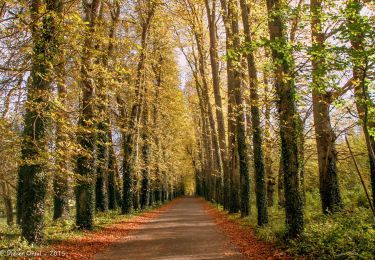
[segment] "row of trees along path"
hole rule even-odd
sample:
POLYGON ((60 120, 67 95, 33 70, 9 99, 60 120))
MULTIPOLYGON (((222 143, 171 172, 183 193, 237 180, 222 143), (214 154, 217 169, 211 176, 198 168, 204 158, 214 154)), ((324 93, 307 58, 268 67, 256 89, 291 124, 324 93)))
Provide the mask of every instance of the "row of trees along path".
MULTIPOLYGON (((364 163, 357 171, 368 171, 362 183, 370 206, 374 203, 375 177, 374 104, 371 90, 373 74, 374 34, 369 18, 373 14, 368 0, 337 1, 337 6, 321 0, 287 2, 279 0, 256 1, 242 0, 133 0, 90 1, 36 0, 21 2, 2 0, 0 4, 2 30, 0 40, 4 50, 0 68, 1 90, 1 127, 6 164, 0 175, 1 188, 8 213, 12 211, 12 192, 16 190, 17 220, 23 237, 30 243, 41 243, 44 239, 45 215, 53 210, 53 220, 68 218, 74 213, 76 228, 86 230, 94 229, 96 212, 120 209, 123 215, 158 204, 182 194, 196 194, 221 205, 230 213, 240 213, 243 218, 251 214, 251 200, 254 195, 258 226, 266 226, 269 221, 269 210, 277 196, 279 206, 285 209, 286 238, 297 238, 305 231, 306 177, 320 193, 322 214, 340 212, 344 207, 339 179, 339 155, 347 153, 343 136, 362 141, 364 152, 359 155, 364 163), (317 162, 318 174, 306 175, 306 164, 317 162)), ((193 214, 199 226, 208 220, 192 200, 172 210, 170 214, 193 214)), ((212 230, 198 236, 220 236, 212 230)), ((143 230, 140 235, 156 235, 155 231, 143 230)), ((159 221, 169 221, 169 212, 159 221)), ((145 227, 158 229, 158 223, 145 227)), ((8 222, 12 224, 12 214, 8 214, 8 222)), ((191 220, 180 218, 189 224, 191 220)))

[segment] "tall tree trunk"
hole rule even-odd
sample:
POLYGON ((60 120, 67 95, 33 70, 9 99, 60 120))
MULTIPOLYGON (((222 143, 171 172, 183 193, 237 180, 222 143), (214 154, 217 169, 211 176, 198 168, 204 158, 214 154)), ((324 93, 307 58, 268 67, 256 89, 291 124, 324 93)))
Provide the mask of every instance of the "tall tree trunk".
MULTIPOLYGON (((62 114, 57 116, 61 116, 62 120, 56 120, 56 153, 57 155, 56 162, 58 170, 54 175, 53 185, 54 195, 53 219, 56 220, 60 218, 64 218, 68 215, 69 181, 66 173, 68 169, 69 155, 66 154, 67 147, 66 122, 67 113, 62 112, 62 114)), ((61 56, 59 57, 60 63, 56 65, 55 70, 58 93, 58 97, 61 108, 62 111, 67 108, 67 99, 66 101, 67 93, 65 76, 65 60, 64 53, 61 49, 61 56)), ((56 1, 55 7, 56 17, 61 23, 63 20, 63 1, 56 1)), ((61 45, 62 36, 57 37, 58 45, 61 45)), ((62 28, 58 28, 59 34, 62 34, 62 28)))
POLYGON ((312 60, 312 79, 313 77, 312 86, 313 86, 312 93, 313 108, 315 131, 317 146, 320 182, 320 191, 322 203, 322 209, 324 213, 333 212, 339 210, 342 206, 336 167, 337 155, 335 147, 335 142, 336 138, 331 126, 329 113, 330 103, 327 97, 325 82, 325 78, 327 73, 327 65, 323 54, 324 52, 324 34, 322 31, 322 0, 311 0, 310 6, 311 8, 311 29, 313 49, 312 60))
MULTIPOLYGON (((231 200, 232 187, 231 186, 232 175, 235 171, 234 166, 237 165, 235 147, 236 138, 235 137, 235 131, 236 127, 235 120, 235 102, 233 89, 235 84, 238 84, 238 75, 236 78, 234 74, 233 59, 229 57, 228 52, 232 47, 233 36, 231 27, 230 14, 227 0, 220 0, 225 29, 226 37, 226 47, 228 59, 227 62, 227 93, 228 99, 228 125, 227 136, 228 140, 226 164, 225 166, 227 169, 224 173, 224 191, 223 206, 225 210, 230 210, 231 200)), ((236 206, 232 208, 238 211, 238 207, 236 206)))
MULTIPOLYGON (((245 116, 241 85, 241 62, 240 57, 230 57, 230 63, 228 60, 228 65, 233 72, 233 84, 228 85, 229 100, 233 102, 234 107, 233 110, 236 123, 235 124, 235 134, 236 149, 234 153, 238 155, 239 165, 239 176, 235 166, 232 168, 231 181, 231 187, 230 212, 234 213, 240 210, 245 213, 249 211, 250 197, 250 182, 247 158, 246 133, 245 128, 245 116)), ((237 0, 230 0, 228 3, 228 16, 230 20, 230 26, 231 38, 229 39, 231 43, 231 48, 236 50, 240 48, 239 27, 237 5, 237 0)), ((233 167, 238 164, 234 161, 238 158, 233 155, 232 162, 233 167)))
POLYGON ((48 151, 47 144, 47 138, 48 122, 51 120, 48 114, 49 110, 49 102, 51 98, 51 78, 52 72, 50 68, 50 64, 54 64, 54 60, 57 50, 55 43, 56 38, 55 17, 54 13, 55 9, 55 1, 48 0, 44 1, 38 0, 34 0, 29 2, 32 24, 32 36, 33 52, 31 64, 31 81, 28 87, 26 112, 24 116, 24 120, 23 141, 21 145, 22 161, 18 173, 18 210, 20 215, 21 235, 30 243, 39 243, 43 240, 43 236, 45 205, 45 199, 47 187, 47 155, 48 151))
MULTIPOLYGON (((117 208, 121 201, 119 187, 118 179, 119 175, 116 155, 114 150, 111 125, 111 118, 110 114, 103 114, 102 120, 106 122, 104 125, 104 134, 108 135, 106 138, 102 138, 102 141, 107 141, 105 148, 107 156, 107 167, 105 168, 107 176, 107 185, 104 189, 108 191, 107 192, 108 209, 113 210, 117 208)), ((109 42, 108 46, 107 53, 103 58, 103 67, 108 69, 112 71, 114 68, 110 66, 109 61, 113 57, 113 53, 115 49, 116 30, 119 22, 120 11, 121 7, 119 2, 120 1, 116 0, 111 7, 111 26, 109 32, 109 42)), ((104 93, 103 98, 107 102, 107 107, 102 107, 103 111, 101 112, 109 112, 110 108, 108 104, 109 104, 109 99, 108 94, 104 93)), ((122 118, 126 118, 126 113, 121 109, 122 118)), ((106 204, 104 203, 102 208, 102 209, 106 209, 106 204)))
MULTIPOLYGON (((108 211, 108 196, 107 192, 108 178, 108 173, 109 169, 108 166, 109 152, 108 141, 109 141, 108 137, 109 126, 103 117, 107 115, 106 110, 108 110, 103 107, 98 110, 101 110, 99 117, 100 122, 97 125, 97 132, 96 149, 97 153, 96 172, 95 195, 96 210, 102 212, 108 211)), ((102 100, 98 102, 103 102, 102 100)), ((103 89, 100 90, 103 91, 103 89)))
POLYGON ((210 48, 211 74, 212 73, 213 86, 215 102, 215 108, 218 130, 219 146, 221 157, 220 167, 222 168, 222 174, 220 182, 220 186, 224 186, 224 176, 228 175, 227 151, 226 134, 224 120, 222 100, 221 92, 220 87, 219 64, 218 49, 217 34, 216 21, 216 0, 212 1, 211 7, 210 8, 209 0, 205 0, 205 3, 209 28, 210 48))
MULTIPOLYGON (((111 116, 109 113, 106 117, 106 131, 108 143, 107 145, 108 153, 108 165, 107 169, 108 179, 106 188, 108 197, 108 209, 112 210, 116 209, 121 203, 121 196, 120 185, 119 181, 120 179, 116 155, 113 142, 111 124, 111 116)), ((120 2, 117 0, 115 0, 112 5, 110 10, 111 14, 111 26, 109 32, 109 42, 108 46, 107 55, 103 59, 103 66, 108 69, 112 71, 114 67, 116 63, 115 61, 111 68, 108 60, 113 59, 113 53, 115 49, 116 32, 119 21, 121 9, 120 2)), ((126 112, 120 105, 120 113, 122 118, 126 118, 126 112)), ((109 104, 109 98, 107 93, 106 99, 109 104)))
POLYGON ((202 140, 205 156, 206 167, 205 170, 205 196, 207 200, 211 200, 212 198, 211 180, 211 176, 213 171, 213 160, 211 136, 207 117, 206 116, 203 97, 202 96, 201 89, 200 85, 197 85, 197 92, 199 100, 201 114, 202 134, 202 140))
POLYGON ((142 23, 141 46, 141 51, 137 69, 136 90, 136 102, 133 104, 131 113, 127 132, 124 135, 124 148, 123 171, 123 192, 122 213, 125 214, 131 213, 133 206, 133 198, 137 198, 137 191, 135 195, 133 191, 134 185, 134 169, 136 157, 135 152, 136 139, 135 137, 137 133, 138 125, 141 114, 141 108, 144 97, 144 77, 143 77, 145 69, 147 45, 149 31, 151 23, 155 13, 155 3, 150 3, 150 8, 147 12, 145 20, 142 23))
POLYGON ((299 173, 300 189, 303 202, 305 205, 306 200, 305 185, 305 141, 304 128, 305 120, 302 119, 300 115, 298 115, 298 143, 300 168, 299 173))
POLYGON ((155 91, 155 95, 152 109, 153 123, 153 129, 152 136, 154 140, 156 153, 156 159, 155 182, 154 186, 155 202, 156 204, 160 204, 162 199, 162 184, 163 182, 161 172, 162 174, 161 167, 162 159, 161 142, 159 126, 160 100, 160 94, 163 82, 163 78, 164 60, 163 55, 161 52, 157 61, 159 61, 152 65, 156 80, 155 91))
POLYGON ((117 161, 113 145, 112 136, 112 132, 108 133, 108 140, 110 140, 109 150, 108 169, 108 188, 107 186, 108 192, 108 209, 113 210, 117 208, 118 204, 118 200, 120 200, 117 193, 118 193, 118 184, 116 178, 118 169, 117 168, 117 161))
POLYGON ((201 132, 202 154, 201 152, 202 158, 204 182, 204 195, 207 200, 213 200, 213 191, 212 186, 213 180, 212 176, 215 168, 214 165, 214 161, 215 155, 219 155, 214 150, 214 140, 211 127, 209 115, 213 113, 209 111, 210 106, 206 101, 208 97, 207 82, 206 78, 201 76, 205 74, 205 70, 200 67, 204 64, 204 60, 202 46, 199 36, 196 33, 194 36, 199 49, 198 52, 199 59, 197 56, 193 48, 193 55, 194 61, 192 61, 186 56, 190 67, 192 71, 195 82, 195 86, 198 98, 199 104, 200 115, 201 119, 200 124, 202 130, 201 132))
POLYGON ((280 121, 280 130, 282 157, 282 167, 284 175, 285 199, 286 221, 288 233, 288 237, 297 237, 303 233, 304 225, 303 205, 299 188, 299 180, 298 176, 299 172, 298 135, 297 123, 296 121, 297 115, 295 95, 296 91, 290 61, 292 58, 292 54, 287 46, 287 41, 282 16, 282 1, 278 0, 266 0, 269 20, 268 23, 271 42, 277 42, 277 44, 271 45, 272 51, 272 56, 274 63, 275 85, 277 95, 279 99, 278 106, 280 121))
MULTIPOLYGON (((215 195, 215 187, 216 179, 221 179, 216 177, 217 175, 221 176, 223 167, 222 168, 222 163, 220 149, 214 116, 210 100, 209 93, 209 87, 207 78, 206 67, 207 66, 206 57, 204 49, 203 34, 202 30, 201 25, 195 26, 194 24, 193 29, 197 47, 198 55, 198 70, 200 74, 201 83, 201 89, 203 101, 203 104, 205 104, 205 111, 207 115, 209 125, 211 142, 213 145, 213 156, 214 160, 212 161, 213 165, 213 176, 210 177, 213 185, 212 190, 212 199, 218 201, 215 195)), ((221 183, 221 180, 218 182, 221 183)))
POLYGON ((2 181, 1 184, 2 195, 4 203, 4 207, 5 211, 7 224, 8 226, 12 226, 13 224, 13 206, 10 191, 9 184, 8 184, 4 181, 2 181))
POLYGON ((142 173, 141 179, 142 177, 141 184, 141 209, 145 209, 149 205, 150 197, 150 167, 151 147, 149 131, 149 111, 147 101, 145 101, 143 106, 144 106, 142 121, 142 138, 143 142, 142 147, 142 155, 143 165, 141 175, 142 173))
MULTIPOLYGON (((98 90, 98 100, 97 111, 98 115, 97 132, 97 164, 96 172, 97 177, 96 180, 96 210, 103 212, 108 210, 109 206, 109 200, 108 187, 113 186, 114 183, 110 184, 108 183, 109 179, 108 175, 111 170, 112 174, 114 170, 109 168, 109 160, 114 160, 109 158, 111 153, 110 149, 112 149, 109 144, 112 139, 111 134, 111 123, 109 111, 109 104, 108 89, 104 78, 100 75, 99 79, 98 90)), ((109 43, 107 49, 100 58, 99 63, 101 63, 104 70, 110 70, 109 61, 112 58, 114 49, 114 42, 116 35, 116 29, 118 24, 120 12, 120 5, 118 1, 114 1, 110 11, 111 17, 111 24, 108 37, 109 39, 109 43)), ((111 177, 111 182, 115 179, 111 177)), ((112 168, 114 165, 112 162, 111 164, 112 168)), ((104 18, 100 17, 101 21, 104 18)), ((103 12, 101 11, 101 17, 103 12)))
MULTIPOLYGON (((95 194, 96 211, 103 212, 108 211, 108 196, 107 192, 108 172, 108 159, 109 155, 108 140, 109 125, 108 114, 108 98, 107 91, 108 91, 105 80, 102 76, 98 76, 97 82, 98 80, 96 92, 97 98, 95 101, 96 137, 96 171, 95 194)), ((97 64, 102 65, 102 70, 108 69, 108 64, 109 54, 104 52, 105 53, 97 58, 97 64)), ((99 27, 103 27, 103 10, 104 6, 102 4, 99 14, 98 21, 99 27)), ((96 49, 104 48, 104 44, 96 44, 96 49)))
MULTIPOLYGON (((265 168, 263 158, 262 135, 259 109, 258 82, 254 54, 251 50, 247 55, 247 60, 249 79, 250 87, 251 109, 252 132, 254 163, 256 182, 256 202, 258 215, 257 216, 259 227, 268 223, 267 199, 266 188, 266 181, 265 168)), ((240 0, 242 12, 242 18, 245 36, 245 40, 248 45, 252 43, 249 14, 250 14, 250 5, 244 0, 240 0)))
POLYGON ((77 181, 75 190, 76 196, 76 225, 81 229, 92 229, 94 220, 95 200, 95 171, 94 154, 96 138, 95 137, 93 121, 94 123, 94 99, 95 87, 92 76, 93 56, 94 40, 97 20, 102 2, 99 0, 95 0, 90 4, 84 2, 84 9, 85 15, 84 19, 87 23, 85 39, 84 46, 85 44, 84 52, 82 56, 81 75, 81 80, 80 85, 82 89, 82 111, 77 125, 84 130, 78 134, 78 141, 85 152, 80 154, 77 158, 76 171, 81 176, 77 181))
POLYGON ((361 122, 366 142, 368 156, 369 158, 371 182, 373 201, 373 205, 375 205, 375 141, 374 136, 370 134, 370 130, 375 130, 375 120, 369 116, 370 110, 375 110, 375 105, 370 96, 369 88, 369 84, 367 83, 368 65, 369 62, 365 52, 365 34, 367 26, 364 26, 364 21, 360 13, 363 7, 364 1, 358 0, 351 0, 347 2, 346 12, 347 14, 347 22, 350 33, 350 39, 353 56, 353 80, 355 87, 354 89, 357 109, 359 118, 361 122))
POLYGON ((281 207, 285 207, 285 197, 284 182, 284 178, 283 163, 282 156, 280 156, 279 166, 278 175, 278 205, 281 207))
POLYGON ((271 100, 269 100, 270 91, 269 87, 268 78, 268 73, 267 68, 264 68, 263 75, 263 79, 265 87, 265 98, 264 96, 265 112, 265 140, 264 144, 265 148, 265 170, 267 181, 267 205, 271 208, 274 204, 274 195, 276 180, 272 166, 273 162, 272 157, 272 141, 270 121, 271 119, 271 100))

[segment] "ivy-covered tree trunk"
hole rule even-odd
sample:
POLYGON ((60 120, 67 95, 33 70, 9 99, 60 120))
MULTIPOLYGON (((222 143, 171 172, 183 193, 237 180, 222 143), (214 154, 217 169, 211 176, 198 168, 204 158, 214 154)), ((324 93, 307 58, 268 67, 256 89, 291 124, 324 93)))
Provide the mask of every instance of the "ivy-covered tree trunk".
POLYGON ((346 14, 347 24, 352 53, 351 53, 353 65, 353 79, 356 105, 359 118, 361 122, 366 142, 368 156, 369 158, 372 193, 373 205, 375 205, 375 140, 374 136, 369 133, 375 130, 375 120, 373 114, 375 110, 375 104, 370 96, 369 85, 369 60, 366 51, 366 39, 365 37, 366 33, 371 32, 371 25, 361 15, 361 11, 363 8, 365 1, 359 0, 352 0, 347 1, 346 14))
POLYGON ((156 82, 155 86, 154 97, 154 101, 152 107, 152 118, 153 122, 152 129, 152 136, 154 140, 155 146, 156 167, 155 171, 154 192, 154 201, 156 205, 162 204, 163 196, 163 182, 162 169, 161 171, 162 165, 162 149, 161 140, 160 133, 161 135, 160 128, 160 96, 162 89, 163 79, 164 59, 164 55, 161 51, 158 58, 155 63, 152 64, 152 68, 154 73, 156 82))
POLYGON ((301 115, 298 115, 298 147, 300 167, 299 173, 300 189, 303 202, 305 205, 306 200, 305 181, 305 137, 304 128, 305 120, 301 118, 301 115))
POLYGON ((275 84, 276 92, 279 99, 278 104, 280 127, 281 146, 282 156, 282 168, 284 175, 285 201, 286 220, 288 236, 292 238, 297 237, 303 233, 304 227, 304 221, 303 204, 299 188, 299 180, 298 176, 299 172, 298 135, 297 123, 296 96, 296 91, 293 77, 291 61, 293 57, 287 45, 286 33, 284 29, 283 18, 282 1, 278 0, 267 0, 267 10, 269 19, 268 23, 271 43, 272 57, 274 62, 275 84))
MULTIPOLYGON (((57 156, 56 161, 57 170, 54 174, 53 187, 54 194, 53 207, 53 219, 56 220, 61 218, 65 218, 68 214, 69 206, 68 208, 69 189, 69 183, 67 175, 68 167, 70 156, 66 153, 68 140, 67 133, 67 121, 68 121, 66 113, 62 112, 56 116, 62 117, 56 120, 56 152, 57 156)), ((58 94, 59 103, 62 111, 65 111, 67 104, 67 93, 65 76, 65 62, 64 51, 60 50, 59 63, 55 65, 55 72, 58 94)), ((62 22, 63 6, 63 1, 55 1, 55 20, 58 22, 62 22)), ((56 28, 57 32, 56 39, 56 47, 61 46, 63 38, 62 33, 62 28, 56 28)))
MULTIPOLYGON (((104 212, 108 210, 109 206, 109 200, 108 188, 110 184, 108 183, 109 179, 108 172, 113 170, 109 168, 110 153, 110 149, 113 149, 108 145, 111 138, 111 126, 111 121, 108 113, 110 109, 107 84, 102 76, 101 76, 98 83, 97 118, 98 121, 97 126, 97 163, 96 196, 96 210, 104 212)), ((107 49, 99 58, 98 63, 101 63, 104 69, 111 70, 109 63, 109 59, 113 58, 114 42, 116 35, 116 31, 119 19, 120 11, 120 5, 118 1, 114 1, 113 6, 111 4, 111 25, 109 29, 109 36, 108 34, 109 41, 107 49)), ((100 21, 104 18, 100 17, 100 21)), ((113 179, 111 175, 111 182, 113 179)))
POLYGON ((8 184, 4 181, 2 181, 1 184, 1 190, 4 203, 4 208, 6 217, 6 221, 8 226, 12 226, 14 221, 13 220, 13 206, 12 199, 11 197, 9 184, 8 184))
POLYGON ((143 165, 141 173, 142 174, 141 178, 141 209, 145 209, 149 204, 150 198, 151 197, 150 190, 150 166, 151 148, 149 132, 149 125, 148 127, 149 121, 149 113, 148 106, 147 102, 144 102, 144 108, 142 122, 143 126, 142 131, 142 138, 143 142, 142 151, 142 155, 143 165))
POLYGON ((23 142, 21 146, 22 158, 22 162, 19 168, 18 195, 18 211, 22 236, 30 243, 39 243, 43 241, 43 236, 45 205, 45 200, 47 185, 47 163, 48 159, 47 136, 49 118, 49 102, 51 98, 51 72, 50 64, 54 64, 54 56, 56 51, 54 43, 56 30, 54 21, 55 1, 48 0, 44 1, 38 0, 34 0, 29 3, 32 22, 32 39, 33 49, 31 65, 31 80, 28 86, 26 110, 24 117, 23 142))
MULTIPOLYGON (((104 86, 105 84, 102 77, 100 82, 102 90, 99 107, 99 118, 100 122, 99 129, 99 139, 98 143, 99 147, 98 149, 102 156, 98 155, 98 160, 105 164, 99 165, 98 170, 100 169, 105 174, 100 178, 104 178, 106 181, 101 189, 104 197, 101 204, 97 199, 97 209, 104 211, 107 209, 113 210, 117 208, 120 198, 118 198, 118 189, 117 176, 118 174, 117 161, 114 149, 112 137, 111 118, 109 114, 110 108, 109 98, 107 93, 108 89, 104 86)), ((104 68, 112 71, 113 69, 110 65, 109 60, 113 58, 113 53, 115 48, 116 30, 119 22, 120 10, 120 3, 116 0, 111 6, 111 23, 109 31, 109 41, 107 51, 102 59, 102 63, 104 68)), ((125 112, 120 114, 125 117, 125 112)), ((99 173, 97 177, 100 177, 99 173)))
POLYGON ((136 143, 136 136, 141 113, 142 103, 144 99, 144 78, 146 58, 147 44, 150 26, 155 13, 156 3, 153 2, 148 4, 148 8, 146 16, 142 22, 141 45, 140 55, 137 70, 137 74, 135 86, 136 90, 136 102, 133 104, 128 127, 127 131, 124 136, 124 148, 123 171, 123 192, 122 213, 127 214, 131 213, 133 208, 138 209, 138 205, 133 203, 139 201, 139 195, 138 191, 134 192, 133 190, 136 183, 134 183, 134 168, 136 161, 135 147, 136 143))
POLYGON ((236 69, 235 58, 229 53, 234 45, 234 40, 233 26, 238 28, 238 18, 233 20, 233 9, 238 7, 231 1, 221 0, 221 6, 225 28, 226 38, 227 63, 228 111, 228 141, 227 166, 228 170, 224 172, 224 209, 227 209, 231 213, 237 213, 240 209, 240 188, 238 172, 239 172, 238 144, 237 139, 237 111, 235 94, 236 88, 241 88, 241 73, 236 69), (226 172, 228 176, 225 176, 226 172))
MULTIPOLYGON (((236 136, 237 148, 239 167, 239 197, 238 201, 240 203, 239 208, 242 216, 247 216, 250 212, 250 180, 247 153, 248 155, 246 140, 245 117, 241 76, 241 56, 236 57, 231 57, 234 81, 233 84, 233 90, 235 104, 236 136)), ((238 23, 239 16, 237 8, 237 0, 230 0, 228 3, 228 11, 231 23, 231 28, 232 38, 231 40, 233 49, 240 49, 239 21, 238 23)), ((232 206, 230 211, 234 213, 234 212, 238 211, 235 206, 237 202, 235 202, 236 198, 232 196, 231 200, 232 206)), ((233 173, 233 183, 236 183, 236 177, 233 173)), ((234 196, 237 192, 235 191, 230 193, 234 196)))
MULTIPOLYGON (((108 210, 108 197, 107 190, 108 186, 109 158, 109 149, 110 149, 108 145, 109 141, 110 125, 110 120, 108 117, 108 98, 106 93, 107 89, 103 78, 99 78, 98 82, 96 106, 96 118, 97 124, 95 125, 96 129, 96 171, 95 194, 95 205, 97 211, 104 212, 108 210)), ((108 67, 108 62, 104 60, 103 65, 108 67)))
MULTIPOLYGON (((108 139, 108 131, 109 126, 107 124, 104 120, 105 114, 106 109, 101 105, 99 117, 99 123, 97 126, 97 137, 96 147, 97 153, 96 172, 95 195, 96 210, 101 212, 108 211, 108 196, 107 192, 108 178, 108 174, 107 176, 109 170, 108 165, 109 154, 108 139)), ((104 101, 98 101, 103 103, 104 101)))
POLYGON ((119 198, 117 193, 118 189, 118 186, 116 178, 116 174, 118 170, 117 168, 116 157, 113 145, 111 132, 108 133, 108 138, 110 141, 109 148, 108 169, 108 209, 112 210, 117 209, 118 203, 119 198))
MULTIPOLYGON (((263 158, 262 135, 259 107, 258 85, 257 72, 254 54, 251 50, 247 55, 247 60, 250 88, 251 110, 252 136, 255 174, 256 184, 256 200, 258 225, 261 226, 267 224, 268 222, 267 197, 265 167, 263 158)), ((249 17, 250 13, 250 5, 244 0, 240 0, 242 12, 242 18, 245 36, 246 43, 251 45, 252 41, 250 26, 250 21, 249 17)))
POLYGON ((237 162, 235 156, 236 156, 235 149, 235 141, 236 141, 234 132, 236 128, 234 114, 235 116, 235 102, 233 89, 237 79, 234 75, 233 63, 233 59, 229 57, 228 52, 232 47, 233 36, 231 26, 230 13, 228 8, 228 4, 227 0, 220 0, 222 14, 224 22, 226 38, 226 48, 228 57, 227 64, 227 90, 228 102, 228 121, 227 138, 228 142, 226 158, 224 167, 224 178, 223 182, 224 188, 223 193, 223 206, 225 210, 230 210, 231 200, 231 193, 232 191, 231 182, 233 170, 237 162))
POLYGON ((93 56, 94 40, 97 20, 101 4, 101 0, 95 0, 90 4, 84 2, 84 19, 87 23, 86 33, 84 42, 85 48, 82 56, 81 77, 80 86, 82 90, 82 108, 78 124, 81 130, 77 135, 78 142, 84 151, 77 156, 76 168, 76 172, 79 176, 75 189, 76 199, 76 224, 79 229, 92 229, 94 222, 95 200, 95 183, 96 175, 94 158, 95 146, 96 141, 94 129, 94 99, 95 87, 92 76, 93 56))
POLYGON ((140 208, 140 197, 139 184, 137 179, 134 180, 133 193, 133 210, 138 211, 140 208))
POLYGON ((280 156, 279 166, 278 175, 278 205, 281 207, 285 207, 285 199, 284 182, 284 178, 283 163, 282 156, 280 156))
POLYGON ((312 49, 312 64, 313 68, 312 73, 313 80, 312 85, 312 95, 315 129, 317 147, 319 170, 320 191, 322 203, 322 209, 324 213, 334 212, 340 209, 342 205, 337 174, 337 169, 336 165, 337 157, 335 146, 336 137, 331 126, 329 113, 330 103, 326 92, 325 81, 327 74, 327 66, 324 55, 324 35, 322 25, 322 0, 311 0, 311 17, 312 49))

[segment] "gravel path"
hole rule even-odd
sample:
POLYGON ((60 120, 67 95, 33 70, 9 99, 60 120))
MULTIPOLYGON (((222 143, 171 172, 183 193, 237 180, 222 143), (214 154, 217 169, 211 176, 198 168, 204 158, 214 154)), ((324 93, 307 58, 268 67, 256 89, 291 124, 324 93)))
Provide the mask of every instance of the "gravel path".
POLYGON ((135 232, 124 238, 119 240, 102 253, 96 255, 94 259, 102 260, 107 259, 192 259, 243 259, 242 255, 230 244, 229 238, 219 231, 214 221, 203 208, 199 199, 193 198, 182 198, 174 205, 159 216, 148 223, 142 226, 135 232))

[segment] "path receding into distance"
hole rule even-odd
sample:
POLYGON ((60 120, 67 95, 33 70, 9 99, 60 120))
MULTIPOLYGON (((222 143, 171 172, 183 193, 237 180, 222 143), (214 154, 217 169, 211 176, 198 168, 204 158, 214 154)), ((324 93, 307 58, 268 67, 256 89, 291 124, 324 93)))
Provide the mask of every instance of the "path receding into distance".
POLYGON ((154 219, 140 227, 137 231, 118 241, 103 252, 94 257, 99 260, 111 259, 243 259, 242 255, 230 243, 230 239, 218 229, 214 221, 204 210, 202 206, 202 202, 196 198, 181 198, 178 202, 154 219))

